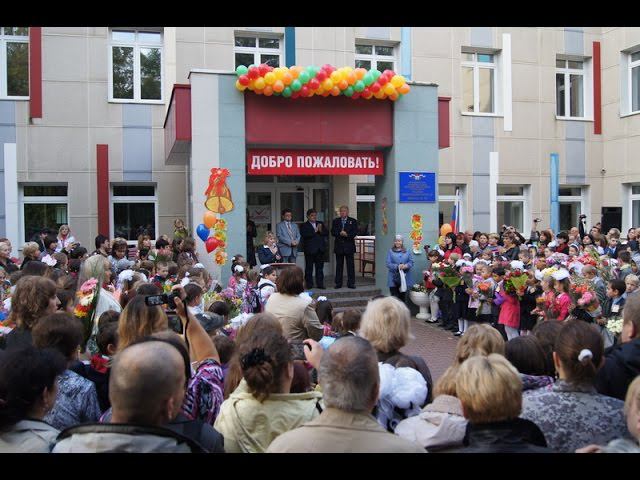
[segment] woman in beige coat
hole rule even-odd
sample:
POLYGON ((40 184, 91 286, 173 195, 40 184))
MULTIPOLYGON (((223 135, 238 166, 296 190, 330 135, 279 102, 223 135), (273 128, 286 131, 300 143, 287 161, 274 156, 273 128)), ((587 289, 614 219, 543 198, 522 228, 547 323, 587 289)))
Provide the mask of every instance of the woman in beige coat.
POLYGON ((303 270, 297 266, 284 269, 280 274, 277 281, 277 292, 270 296, 265 307, 265 311, 276 316, 282 325, 285 337, 291 341, 302 341, 309 338, 317 341, 323 337, 323 327, 314 309, 313 301, 308 295, 299 295, 304 292, 303 270))
POLYGON ((290 393, 293 376, 293 362, 291 349, 286 339, 277 332, 261 332, 239 346, 239 357, 244 378, 238 387, 222 405, 214 426, 224 437, 225 451, 229 453, 264 453, 271 442, 281 434, 298 427, 318 416, 322 409, 320 404, 321 394, 314 391, 294 394, 290 393))

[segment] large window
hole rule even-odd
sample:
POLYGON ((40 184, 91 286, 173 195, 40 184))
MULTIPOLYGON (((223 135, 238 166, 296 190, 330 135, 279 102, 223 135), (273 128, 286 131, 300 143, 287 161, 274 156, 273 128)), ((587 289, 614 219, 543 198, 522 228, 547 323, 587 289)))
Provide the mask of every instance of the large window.
POLYGON ((561 186, 559 190, 560 216, 560 230, 568 231, 573 227, 578 225, 579 217, 583 210, 583 189, 580 187, 565 187, 561 186))
POLYGON ((556 59, 556 86, 557 116, 571 118, 585 118, 585 61, 556 59))
POLYGON ((355 46, 355 68, 364 68, 368 70, 372 69, 376 69, 382 72, 389 70, 395 71, 396 60, 395 55, 395 48, 390 45, 366 44, 368 43, 358 42, 355 46))
POLYGON ((456 202, 456 191, 459 209, 456 214, 458 219, 460 230, 464 230, 464 199, 465 185, 447 184, 438 184, 438 191, 439 213, 439 225, 443 225, 445 223, 450 223, 453 219, 453 213, 456 202))
POLYGON ((22 217, 22 225, 23 239, 25 242, 29 241, 44 228, 49 228, 57 231, 60 226, 68 223, 68 192, 67 185, 41 184, 35 185, 23 184, 20 189, 20 198, 22 217))
POLYGON ((375 235, 375 211, 376 207, 375 198, 375 185, 357 185, 357 209, 358 231, 358 235, 364 236, 367 235, 375 235))
POLYGON ((29 95, 28 31, 28 27, 0 27, 0 98, 18 98, 27 99, 29 95))
POLYGON ((129 29, 113 29, 111 33, 110 56, 110 101, 132 101, 146 103, 162 103, 163 87, 163 38, 161 32, 129 29))
POLYGON ((628 75, 630 106, 631 112, 634 113, 640 112, 640 51, 638 52, 632 53, 628 55, 629 62, 628 75))
POLYGON ((631 222, 631 227, 640 227, 640 185, 636 185, 631 187, 631 211, 632 215, 631 222))
POLYGON ((521 185, 497 185, 497 224, 496 228, 499 232, 503 225, 515 227, 520 233, 524 232, 524 218, 526 206, 526 187, 521 185))
POLYGON ((155 186, 151 185, 114 185, 112 195, 112 217, 114 237, 122 237, 129 241, 133 241, 137 240, 138 236, 144 234, 149 235, 152 239, 156 239, 157 211, 157 199, 155 190, 155 186))
POLYGON ((462 111, 471 113, 490 114, 496 113, 496 86, 497 54, 476 53, 462 52, 462 111))
POLYGON ((258 36, 243 32, 244 33, 236 33, 235 38, 234 50, 235 60, 235 68, 240 65, 248 66, 253 65, 266 64, 275 68, 282 65, 282 38, 273 36, 265 36, 262 34, 258 36))

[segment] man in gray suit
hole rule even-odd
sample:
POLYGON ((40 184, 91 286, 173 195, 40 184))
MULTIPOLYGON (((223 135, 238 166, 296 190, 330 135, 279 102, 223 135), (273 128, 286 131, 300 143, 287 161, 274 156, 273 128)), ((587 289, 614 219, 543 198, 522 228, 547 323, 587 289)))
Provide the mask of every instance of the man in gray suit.
POLYGON ((278 246, 283 257, 283 262, 296 263, 297 247, 301 238, 298 226, 292 220, 292 213, 291 209, 284 209, 282 212, 283 221, 279 222, 276 226, 276 233, 278 241, 278 246))

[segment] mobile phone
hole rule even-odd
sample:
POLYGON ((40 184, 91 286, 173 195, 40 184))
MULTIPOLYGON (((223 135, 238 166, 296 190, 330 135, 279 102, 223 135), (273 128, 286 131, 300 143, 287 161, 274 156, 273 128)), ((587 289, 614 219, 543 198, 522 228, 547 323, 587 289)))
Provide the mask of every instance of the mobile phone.
POLYGON ((148 306, 161 306, 167 304, 170 310, 176 310, 176 305, 174 299, 176 295, 172 293, 170 294, 150 295, 145 297, 145 304, 148 306))
POLYGON ((306 358, 304 352, 304 344, 301 342, 293 342, 289 345, 291 345, 291 349, 293 354, 293 360, 306 360, 306 358))
POLYGON ((175 314, 171 314, 167 315, 169 328, 171 330, 178 334, 182 335, 184 332, 183 328, 183 324, 180 318, 174 313, 175 314))

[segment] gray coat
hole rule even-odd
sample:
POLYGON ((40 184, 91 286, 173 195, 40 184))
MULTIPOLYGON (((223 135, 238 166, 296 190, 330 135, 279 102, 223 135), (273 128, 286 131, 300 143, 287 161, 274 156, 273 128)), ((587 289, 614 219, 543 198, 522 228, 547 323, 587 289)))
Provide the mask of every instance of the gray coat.
POLYGON ((0 453, 49 453, 56 441, 59 431, 44 421, 34 420, 22 420, 8 430, 0 434, 0 453))
POLYGON ((628 436, 623 410, 624 404, 621 400, 599 394, 592 385, 586 386, 573 385, 559 379, 551 391, 543 391, 535 394, 523 396, 523 405, 521 417, 532 421, 538 425, 545 437, 549 448, 559 452, 573 453, 577 449, 592 444, 605 445, 610 441, 617 438, 628 436))

